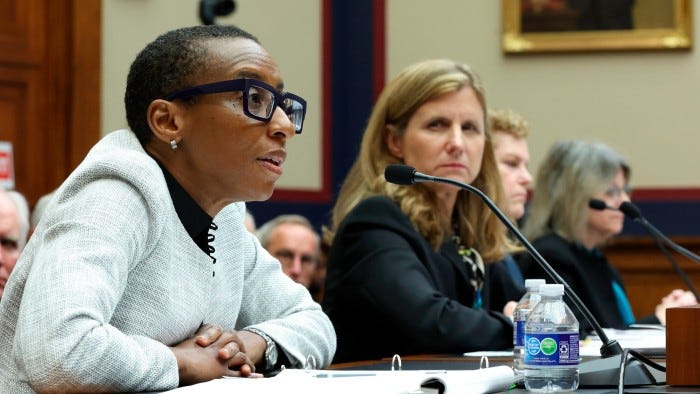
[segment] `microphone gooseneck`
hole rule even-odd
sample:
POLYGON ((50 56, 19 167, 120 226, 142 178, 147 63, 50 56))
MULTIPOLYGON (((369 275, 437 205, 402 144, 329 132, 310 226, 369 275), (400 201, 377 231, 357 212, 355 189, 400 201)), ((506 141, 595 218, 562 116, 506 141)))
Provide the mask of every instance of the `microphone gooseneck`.
POLYGON ((664 243, 680 254, 696 262, 700 262, 700 257, 696 255, 672 241, 643 217, 640 209, 633 203, 626 201, 621 204, 619 209, 627 217, 641 224, 653 238, 657 246, 668 260, 676 272, 679 277, 696 298, 700 300, 700 295, 690 279, 674 259, 665 246, 664 243))
POLYGON ((556 283, 563 285, 566 293, 599 337, 603 344, 600 350, 602 358, 606 358, 623 354, 622 346, 615 340, 610 340, 590 311, 566 282, 552 267, 496 205, 490 198, 477 188, 468 184, 450 179, 427 175, 419 172, 410 166, 394 164, 387 167, 385 171, 385 178, 388 182, 403 185, 409 185, 419 182, 437 182, 453 185, 477 195, 520 242, 535 260, 556 283))
POLYGON ((658 237, 672 249, 687 258, 697 263, 700 263, 700 256, 699 256, 675 243, 643 217, 639 208, 631 202, 626 201, 621 204, 619 209, 629 218, 638 222, 644 226, 647 231, 654 236, 658 237))

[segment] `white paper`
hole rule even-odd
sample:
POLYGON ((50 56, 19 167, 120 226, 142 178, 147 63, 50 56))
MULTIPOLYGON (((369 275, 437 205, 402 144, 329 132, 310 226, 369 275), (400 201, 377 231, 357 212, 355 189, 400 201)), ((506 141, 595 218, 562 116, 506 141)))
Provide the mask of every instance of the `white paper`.
MULTIPOLYGON (((617 340, 621 347, 627 349, 665 349, 666 345, 666 331, 657 327, 651 328, 622 330, 614 329, 604 329, 604 331, 609 338, 617 340)), ((580 351, 580 356, 600 356, 600 348, 602 344, 601 340, 596 336, 591 336, 581 342, 580 351)))
POLYGON ((515 382, 516 378, 511 368, 504 366, 475 370, 449 371, 375 371, 355 370, 351 371, 333 370, 312 370, 286 369, 274 377, 257 379, 245 378, 223 378, 199 384, 176 389, 168 392, 179 394, 204 393, 265 392, 275 393, 336 394, 367 394, 371 393, 384 394, 410 394, 428 392, 421 389, 422 384, 432 379, 440 381, 446 386, 445 394, 501 392, 507 389, 515 382))

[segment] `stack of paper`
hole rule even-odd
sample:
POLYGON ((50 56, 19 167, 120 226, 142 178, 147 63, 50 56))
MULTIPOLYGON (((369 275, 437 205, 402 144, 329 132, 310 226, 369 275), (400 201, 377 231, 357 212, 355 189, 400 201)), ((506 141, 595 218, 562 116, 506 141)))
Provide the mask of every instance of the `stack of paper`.
POLYGON ((357 370, 349 371, 285 369, 275 377, 254 379, 248 378, 223 378, 170 391, 177 394, 197 393, 269 392, 286 393, 324 394, 328 393, 341 394, 359 393, 404 394, 440 392, 447 394, 470 393, 485 393, 505 391, 517 380, 511 368, 506 366, 500 366, 476 370, 452 371, 365 371, 357 370))
MULTIPOLYGON (((664 351, 666 344, 666 332, 664 328, 660 326, 649 326, 645 328, 640 326, 640 328, 635 328, 626 330, 610 329, 603 329, 609 339, 616 339, 622 348, 639 350, 643 353, 651 351, 651 352, 664 351)), ((581 342, 580 352, 580 356, 600 356, 600 348, 602 344, 601 340, 596 336, 592 336, 581 342)))

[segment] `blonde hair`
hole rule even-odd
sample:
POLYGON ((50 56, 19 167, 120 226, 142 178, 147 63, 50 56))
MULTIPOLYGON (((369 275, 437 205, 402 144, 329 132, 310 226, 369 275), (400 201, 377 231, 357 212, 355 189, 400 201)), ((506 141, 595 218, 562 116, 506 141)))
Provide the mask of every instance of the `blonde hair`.
POLYGON ((627 182, 630 177, 630 169, 624 158, 607 145, 577 140, 556 142, 550 149, 538 170, 530 212, 524 226, 523 231, 528 238, 533 240, 551 232, 554 232, 570 242, 580 241, 583 235, 589 212, 588 204, 591 197, 605 190, 621 169, 627 182))
MULTIPOLYGON (((466 86, 473 89, 486 114, 486 105, 483 86, 475 73, 468 66, 449 60, 443 59, 419 62, 408 67, 384 87, 374 107, 363 136, 359 154, 343 184, 333 210, 331 228, 325 231, 326 242, 330 243, 339 225, 347 215, 358 203, 372 195, 384 195, 396 202, 415 227, 428 241, 437 250, 451 232, 450 223, 444 223, 436 213, 437 199, 430 189, 420 184, 409 187, 390 184, 384 179, 384 169, 391 164, 402 162, 387 149, 387 133, 404 133, 410 119, 421 105, 444 94, 457 91, 466 86)), ((460 190, 455 206, 457 234, 464 245, 477 247, 486 262, 502 259, 504 251, 514 251, 514 246, 506 236, 504 227, 476 195, 460 190)), ((496 165, 487 124, 485 118, 486 138, 481 169, 472 185, 480 189, 497 203, 502 203, 504 198, 499 173, 496 165)))
POLYGON ((527 138, 529 131, 529 124, 522 116, 508 109, 490 109, 488 112, 489 127, 492 132, 503 132, 517 138, 527 138))

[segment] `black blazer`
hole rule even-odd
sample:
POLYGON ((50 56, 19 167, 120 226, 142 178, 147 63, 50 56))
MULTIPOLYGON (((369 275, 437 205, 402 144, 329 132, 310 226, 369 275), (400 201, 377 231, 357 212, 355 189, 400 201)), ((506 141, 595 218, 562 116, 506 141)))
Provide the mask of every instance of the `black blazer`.
MULTIPOLYGON (((616 298, 612 286, 612 280, 617 281, 624 290, 624 284, 618 273, 602 253, 588 250, 581 245, 569 242, 554 233, 550 233, 535 240, 533 245, 575 292, 597 320, 603 328, 625 328, 626 326, 619 311, 616 298)), ((523 254, 518 261, 525 278, 545 278, 549 284, 554 282, 529 255, 523 254)), ((592 328, 570 301, 567 295, 564 299, 577 317, 582 332, 590 332, 592 328)), ((640 320, 642 322, 659 324, 658 319, 652 315, 640 320)))
MULTIPOLYGON (((323 307, 334 325, 337 336, 337 349, 334 362, 375 359, 400 355, 428 353, 453 353, 489 349, 505 349, 512 345, 512 325, 510 319, 497 312, 471 309, 475 290, 469 285, 469 273, 453 242, 445 242, 437 253, 416 230, 409 220, 394 202, 385 197, 377 196, 364 200, 353 209, 337 230, 329 255, 323 307)), ((503 303, 489 298, 488 303, 503 303)))

